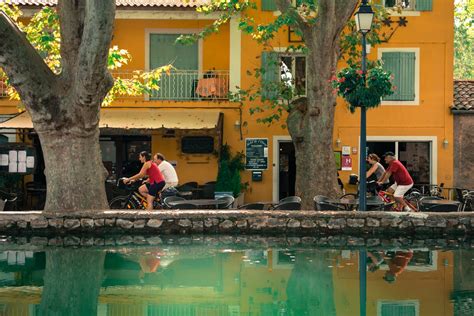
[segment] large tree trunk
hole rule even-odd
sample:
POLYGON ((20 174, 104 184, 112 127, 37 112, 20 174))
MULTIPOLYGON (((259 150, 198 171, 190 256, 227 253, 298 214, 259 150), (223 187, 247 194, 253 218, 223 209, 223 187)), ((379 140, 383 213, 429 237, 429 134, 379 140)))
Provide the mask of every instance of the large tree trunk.
POLYGON ((61 74, 57 75, 52 72, 22 33, 5 14, 0 13, 0 65, 8 76, 12 85, 18 92, 26 108, 31 115, 34 127, 40 138, 45 159, 47 186, 47 198, 45 210, 64 211, 83 209, 103 209, 107 207, 105 192, 105 170, 101 162, 98 125, 100 105, 114 82, 107 69, 107 57, 112 36, 115 11, 115 0, 59 0, 58 9, 61 31, 61 74))
POLYGON ((302 209, 313 209, 313 197, 318 194, 333 197, 341 193, 337 183, 337 172, 332 145, 336 97, 332 92, 330 79, 336 70, 339 50, 339 36, 356 7, 358 0, 318 0, 318 15, 316 23, 309 24, 295 12, 291 13, 291 4, 289 0, 277 0, 277 4, 281 12, 289 12, 295 17, 298 27, 302 32, 305 44, 308 50, 307 57, 307 98, 298 99, 292 104, 287 121, 288 129, 295 146, 296 164, 296 194, 302 198, 302 209))
POLYGON ((77 316, 88 315, 97 315, 98 298, 103 277, 105 252, 98 251, 71 249, 49 250, 46 255, 46 265, 43 290, 40 308, 40 315, 50 316, 61 315, 77 316))

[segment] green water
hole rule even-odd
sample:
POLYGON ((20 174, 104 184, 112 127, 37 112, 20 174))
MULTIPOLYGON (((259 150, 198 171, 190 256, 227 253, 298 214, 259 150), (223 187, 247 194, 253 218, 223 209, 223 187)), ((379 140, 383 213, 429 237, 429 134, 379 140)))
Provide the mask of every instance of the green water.
POLYGON ((191 315, 196 316, 279 315, 360 315, 360 311, 369 315, 395 316, 416 315, 474 315, 474 250, 451 250, 420 248, 403 248, 392 246, 364 251, 344 249, 313 249, 306 247, 273 246, 213 245, 176 245, 172 244, 152 246, 116 246, 93 248, 52 247, 2 246, 0 253, 0 315, 111 315, 170 316, 191 315), (363 260, 367 256, 366 269, 359 269, 363 260))

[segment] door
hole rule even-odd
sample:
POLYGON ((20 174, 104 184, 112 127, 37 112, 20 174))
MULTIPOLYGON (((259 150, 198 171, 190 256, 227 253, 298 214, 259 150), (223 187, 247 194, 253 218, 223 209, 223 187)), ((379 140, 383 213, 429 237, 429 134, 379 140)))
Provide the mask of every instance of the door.
POLYGON ((194 91, 197 84, 199 65, 199 53, 198 42, 187 45, 176 43, 177 38, 182 34, 150 34, 150 69, 153 69, 170 64, 174 65, 170 75, 163 74, 159 83, 160 89, 152 94, 151 99, 180 100, 190 99, 194 98, 195 93, 194 91))
POLYGON ((295 151, 293 143, 290 141, 279 141, 279 194, 278 199, 284 198, 288 196, 294 196, 295 194, 296 168, 295 157, 295 151))

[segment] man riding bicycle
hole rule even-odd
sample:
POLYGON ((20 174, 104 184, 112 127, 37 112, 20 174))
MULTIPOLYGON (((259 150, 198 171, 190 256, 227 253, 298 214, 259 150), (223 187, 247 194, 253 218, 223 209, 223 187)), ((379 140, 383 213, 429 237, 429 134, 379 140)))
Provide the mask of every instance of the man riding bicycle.
POLYGON ((392 193, 396 202, 401 206, 403 210, 407 211, 411 211, 411 209, 406 203, 403 198, 405 193, 412 187, 414 183, 410 175, 407 170, 400 161, 395 158, 395 154, 392 152, 388 152, 384 155, 385 162, 389 165, 388 169, 384 172, 382 176, 377 182, 377 184, 381 185, 393 175, 395 183, 386 191, 392 193))
POLYGON ((178 184, 178 177, 175 169, 172 164, 165 160, 165 159, 164 155, 160 153, 156 153, 153 158, 153 162, 157 165, 164 178, 166 184, 163 190, 167 189, 169 187, 176 187, 178 184))

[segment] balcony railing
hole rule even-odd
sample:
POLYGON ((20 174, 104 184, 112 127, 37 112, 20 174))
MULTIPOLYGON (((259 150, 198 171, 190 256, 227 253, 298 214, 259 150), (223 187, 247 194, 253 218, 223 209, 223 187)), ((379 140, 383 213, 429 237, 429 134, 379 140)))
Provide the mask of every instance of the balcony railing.
MULTIPOLYGON (((212 70, 204 72, 200 72, 196 70, 172 70, 170 74, 162 74, 159 83, 159 89, 148 95, 148 100, 174 100, 179 101, 192 100, 196 101, 205 100, 227 100, 229 88, 229 71, 225 70, 212 70)), ((130 80, 133 76, 133 71, 128 72, 114 72, 112 76, 130 80)), ((122 99, 137 98, 137 96, 120 96, 116 99, 122 99)))

